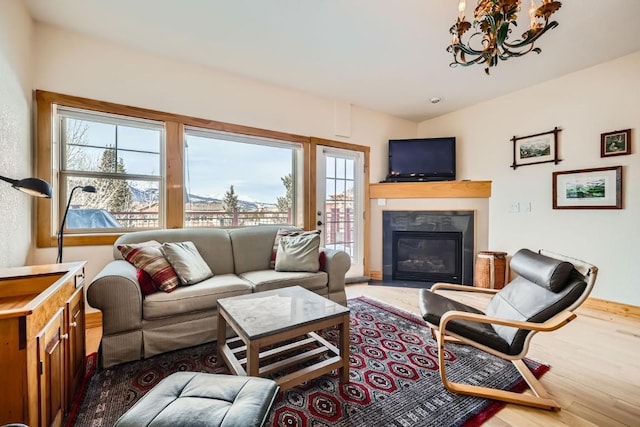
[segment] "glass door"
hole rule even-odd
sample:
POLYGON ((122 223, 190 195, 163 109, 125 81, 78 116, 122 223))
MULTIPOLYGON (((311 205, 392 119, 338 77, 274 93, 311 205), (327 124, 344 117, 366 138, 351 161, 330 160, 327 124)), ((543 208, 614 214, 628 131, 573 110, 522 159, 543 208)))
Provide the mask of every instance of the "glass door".
POLYGON ((362 152, 322 146, 317 146, 317 152, 316 227, 321 230, 322 246, 346 251, 351 257, 352 264, 347 276, 363 276, 364 234, 364 157, 362 152))

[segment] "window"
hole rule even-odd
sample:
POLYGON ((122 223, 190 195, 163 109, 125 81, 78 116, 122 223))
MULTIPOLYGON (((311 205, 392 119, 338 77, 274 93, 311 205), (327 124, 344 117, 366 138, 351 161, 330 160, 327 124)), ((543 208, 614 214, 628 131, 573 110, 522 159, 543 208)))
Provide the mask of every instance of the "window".
POLYGON ((350 144, 176 114, 45 91, 36 90, 37 143, 36 154, 37 176, 52 183, 54 191, 53 199, 37 199, 37 247, 56 247, 58 228, 68 200, 75 187, 96 186, 96 194, 77 190, 73 193, 65 231, 64 245, 110 245, 123 233, 135 230, 208 226, 227 227, 266 224, 289 224, 309 229, 314 228, 317 221, 315 203, 310 197, 316 187, 314 153, 316 144, 350 148, 350 144))
POLYGON ((70 202, 66 225, 66 233, 88 233, 156 228, 162 227, 163 198, 162 183, 162 162, 164 142, 164 123, 124 116, 63 107, 58 107, 56 115, 59 133, 60 166, 58 186, 60 217, 64 214, 63 210, 73 188, 91 186, 96 189, 96 193, 80 191, 74 192, 70 202))
POLYGON ((184 222, 185 227, 229 227, 277 224, 301 225, 303 218, 302 187, 303 144, 266 138, 188 127, 185 129, 184 160, 184 185, 185 189, 184 222))

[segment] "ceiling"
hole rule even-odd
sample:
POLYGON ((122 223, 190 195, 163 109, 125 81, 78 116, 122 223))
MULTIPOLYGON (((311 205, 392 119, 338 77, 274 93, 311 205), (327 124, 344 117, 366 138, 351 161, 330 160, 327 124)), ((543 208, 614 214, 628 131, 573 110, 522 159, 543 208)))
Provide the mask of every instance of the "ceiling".
MULTIPOLYGON (((248 77, 279 86, 298 90, 419 122, 640 50, 640 40, 633 20, 640 17, 640 0, 564 0, 561 9, 552 16, 560 25, 543 36, 537 44, 543 52, 501 62, 487 77, 480 65, 450 68, 451 56, 445 50, 451 39, 449 29, 457 17, 458 0, 54 0, 25 0, 34 20, 124 45, 248 77), (432 104, 429 99, 441 96, 441 103, 432 104)), ((521 28, 527 26, 529 1, 524 1, 521 28)), ((468 0, 467 19, 476 3, 468 0)))

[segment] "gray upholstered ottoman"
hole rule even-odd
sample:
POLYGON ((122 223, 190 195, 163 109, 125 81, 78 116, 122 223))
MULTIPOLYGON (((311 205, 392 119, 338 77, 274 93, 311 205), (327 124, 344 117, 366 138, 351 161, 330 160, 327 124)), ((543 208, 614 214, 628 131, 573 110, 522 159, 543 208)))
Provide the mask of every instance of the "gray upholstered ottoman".
POLYGON ((264 424, 278 391, 278 386, 274 381, 262 378, 190 372, 177 372, 164 379, 118 419, 115 426, 120 427, 165 427, 187 426, 194 427, 216 426, 225 427, 259 427, 264 424))

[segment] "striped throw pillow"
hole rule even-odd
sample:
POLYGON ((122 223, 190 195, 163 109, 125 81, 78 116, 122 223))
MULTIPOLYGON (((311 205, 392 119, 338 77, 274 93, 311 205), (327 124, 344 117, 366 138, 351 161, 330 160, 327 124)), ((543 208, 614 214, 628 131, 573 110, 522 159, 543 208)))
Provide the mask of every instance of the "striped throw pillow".
POLYGON ((176 273, 164 256, 161 251, 161 245, 156 241, 151 241, 138 244, 125 244, 116 246, 126 260, 137 268, 140 268, 149 274, 160 290, 167 292, 173 291, 179 284, 179 279, 176 273))

